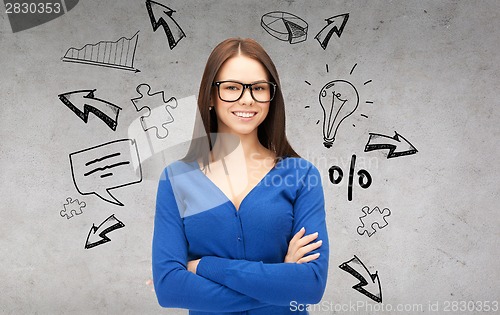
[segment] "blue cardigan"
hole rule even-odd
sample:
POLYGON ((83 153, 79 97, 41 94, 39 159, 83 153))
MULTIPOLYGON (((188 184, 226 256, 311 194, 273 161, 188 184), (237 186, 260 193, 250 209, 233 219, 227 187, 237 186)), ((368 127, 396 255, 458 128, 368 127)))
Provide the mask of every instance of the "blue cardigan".
POLYGON ((311 163, 301 158, 288 158, 281 159, 248 194, 242 201, 238 211, 222 191, 200 170, 196 161, 190 162, 177 161, 169 165, 162 174, 158 188, 152 252, 154 285, 159 304, 164 307, 190 309, 190 314, 242 314, 255 315, 298 314, 297 305, 319 303, 325 290, 328 270, 329 246, 325 217, 324 200, 320 174, 311 163), (310 262, 301 264, 283 262, 291 239, 304 226, 307 234, 319 232, 318 240, 323 240, 322 246, 311 253, 320 252, 319 258, 310 262), (187 270, 187 261, 201 258, 195 275, 187 270))

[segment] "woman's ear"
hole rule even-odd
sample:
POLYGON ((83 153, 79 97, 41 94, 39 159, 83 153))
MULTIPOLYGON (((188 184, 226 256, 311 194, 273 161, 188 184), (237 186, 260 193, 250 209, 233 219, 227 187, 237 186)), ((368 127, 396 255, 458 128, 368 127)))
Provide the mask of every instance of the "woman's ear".
POLYGON ((214 111, 215 109, 215 105, 213 101, 213 97, 211 96, 209 100, 209 110, 214 111))

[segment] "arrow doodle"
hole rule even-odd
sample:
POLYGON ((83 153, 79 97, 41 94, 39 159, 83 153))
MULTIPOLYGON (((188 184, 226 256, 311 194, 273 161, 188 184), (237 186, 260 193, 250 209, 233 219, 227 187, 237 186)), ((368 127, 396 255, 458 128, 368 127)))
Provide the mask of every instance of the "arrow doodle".
POLYGON ((114 214, 109 217, 97 227, 93 225, 89 232, 86 242, 85 249, 89 249, 94 247, 111 241, 106 235, 108 233, 114 230, 125 227, 125 225, 114 216, 114 214))
POLYGON ((373 150, 390 149, 386 159, 402 156, 415 154, 418 150, 406 139, 395 131, 395 135, 392 137, 380 134, 373 133, 369 133, 369 139, 365 147, 364 152, 375 151, 373 150))
POLYGON ((334 33, 340 38, 349 17, 349 13, 345 13, 347 14, 342 14, 331 17, 326 20, 327 24, 315 37, 318 41, 323 49, 326 49, 331 38, 334 33), (340 24, 340 20, 342 20, 341 24, 340 24), (340 27, 338 27, 339 23, 340 27))
POLYGON ((341 264, 339 268, 347 272, 359 280, 361 282, 351 287, 354 289, 378 303, 382 303, 382 294, 380 282, 377 272, 372 275, 358 257, 354 254, 354 258, 348 261, 341 264), (371 281, 367 281, 368 278, 371 281))
POLYGON ((116 130, 119 112, 121 108, 109 102, 94 97, 94 93, 96 89, 92 90, 82 90, 65 93, 58 95, 59 99, 79 117, 87 124, 89 113, 92 112, 103 121, 114 131, 116 130))
POLYGON ((146 6, 151 22, 154 32, 162 25, 168 40, 169 46, 171 50, 175 47, 180 40, 186 36, 182 29, 172 17, 173 12, 177 12, 164 5, 154 1, 146 0, 146 6), (158 20, 155 16, 160 18, 158 20))

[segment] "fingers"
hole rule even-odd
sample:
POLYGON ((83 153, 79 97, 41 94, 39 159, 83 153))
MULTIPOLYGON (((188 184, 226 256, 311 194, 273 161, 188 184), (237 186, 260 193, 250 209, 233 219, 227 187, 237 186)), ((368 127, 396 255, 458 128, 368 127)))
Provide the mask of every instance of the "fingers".
POLYGON ((303 257, 312 251, 316 250, 322 245, 322 241, 313 242, 318 236, 317 232, 304 236, 305 232, 305 228, 303 227, 293 236, 289 243, 289 246, 287 254, 285 257, 285 262, 299 262, 304 263, 318 258, 320 254, 315 254, 303 257))
POLYGON ((305 233, 305 229, 303 226, 293 237, 290 242, 290 243, 298 241, 305 233))
POLYGON ((318 232, 313 233, 305 236, 303 236, 305 233, 305 228, 301 228, 293 237, 290 241, 289 246, 290 247, 295 247, 297 248, 305 245, 309 243, 318 237, 318 232))
POLYGON ((297 254, 301 257, 305 256, 308 253, 318 248, 322 245, 322 240, 319 240, 319 241, 306 245, 297 250, 297 254))
POLYGON ((309 262, 314 260, 320 257, 320 253, 314 253, 316 254, 309 255, 298 260, 297 263, 298 264, 309 262))
POLYGON ((154 285, 152 279, 148 279, 146 282, 146 285, 151 288, 151 289, 152 292, 156 291, 154 289, 154 285))
MULTIPOLYGON (((300 238, 301 239, 290 241, 290 245, 288 247, 293 251, 291 252, 296 252, 300 250, 300 249, 313 241, 318 238, 318 231, 314 233, 310 234, 300 238)), ((302 256, 309 252, 308 250, 307 252, 303 252, 302 256)))
POLYGON ((290 241, 289 243, 289 247, 288 252, 290 253, 294 253, 298 250, 300 246, 298 242, 302 238, 305 233, 305 229, 303 226, 293 237, 290 241))
POLYGON ((318 236, 318 232, 317 232, 304 236, 295 242, 296 247, 299 248, 304 246, 310 243, 315 240, 318 236))

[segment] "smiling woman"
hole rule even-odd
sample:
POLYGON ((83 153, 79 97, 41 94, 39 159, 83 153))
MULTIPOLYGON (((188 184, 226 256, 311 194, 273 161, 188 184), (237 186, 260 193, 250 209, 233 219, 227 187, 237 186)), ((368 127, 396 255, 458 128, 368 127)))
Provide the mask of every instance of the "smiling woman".
POLYGON ((188 308, 191 314, 289 314, 304 313, 290 307, 291 303, 319 303, 325 290, 328 269, 329 247, 325 221, 324 198, 319 171, 310 163, 300 157, 289 144, 285 134, 285 108, 278 74, 270 57, 258 43, 250 39, 231 38, 219 44, 209 57, 201 82, 198 103, 201 120, 196 123, 192 144, 185 158, 166 167, 159 182, 153 241, 153 277, 158 300, 163 307, 188 308))
MULTIPOLYGON (((243 136, 249 140, 257 140, 257 136, 258 126, 264 121, 268 114, 271 96, 269 87, 265 92, 262 87, 267 83, 268 77, 266 70, 259 61, 241 54, 226 60, 216 76, 214 84, 218 92, 218 96, 213 97, 211 108, 217 113, 217 133, 232 134, 243 136), (263 100, 255 101, 255 95, 258 95, 263 100)), ((263 148, 256 141, 253 145, 263 148)), ((269 155, 273 152, 265 152, 269 155)))

